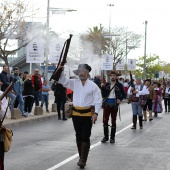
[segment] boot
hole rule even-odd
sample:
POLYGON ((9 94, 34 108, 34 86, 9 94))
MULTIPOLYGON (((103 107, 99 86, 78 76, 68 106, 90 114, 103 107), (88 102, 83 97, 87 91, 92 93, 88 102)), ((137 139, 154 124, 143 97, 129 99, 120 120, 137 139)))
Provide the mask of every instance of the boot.
POLYGON ((110 143, 115 143, 115 139, 116 127, 111 127, 111 132, 110 143))
POLYGON ((149 121, 152 121, 153 120, 152 115, 152 111, 150 109, 149 114, 149 121))
POLYGON ((142 116, 137 117, 139 118, 139 125, 140 129, 144 129, 143 128, 142 116))
POLYGON ((158 115, 157 111, 156 113, 155 111, 154 117, 157 117, 158 115))
POLYGON ((66 115, 65 117, 65 112, 63 112, 63 119, 64 121, 67 120, 66 115))
POLYGON ((84 168, 86 165, 86 163, 89 151, 90 147, 90 143, 83 142, 81 148, 81 156, 79 162, 76 164, 81 167, 79 168, 84 168))
POLYGON ((82 142, 77 141, 76 144, 77 142, 77 147, 79 155, 80 158, 81 156, 81 150, 82 142))
POLYGON ((147 115, 146 111, 143 111, 143 121, 147 121, 147 115))
POLYGON ((133 115, 133 127, 132 125, 131 129, 136 129, 137 117, 137 115, 133 115))
POLYGON ((103 143, 104 143, 109 140, 109 130, 108 125, 103 127, 104 133, 104 138, 100 141, 103 143))

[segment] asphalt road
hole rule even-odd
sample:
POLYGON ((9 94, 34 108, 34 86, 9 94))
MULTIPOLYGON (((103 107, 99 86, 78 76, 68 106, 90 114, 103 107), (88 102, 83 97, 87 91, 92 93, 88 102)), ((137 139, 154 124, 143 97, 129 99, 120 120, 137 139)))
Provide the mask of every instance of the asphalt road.
MULTIPOLYGON (((93 127, 91 139, 91 144, 93 147, 90 151, 88 160, 86 170, 149 170, 166 170, 170 169, 170 165, 168 163, 170 160, 170 150, 167 146, 170 136, 168 131, 164 132, 169 124, 170 118, 170 114, 166 113, 159 114, 158 118, 155 118, 153 122, 144 122, 144 129, 131 130, 129 125, 131 124, 132 119, 131 106, 125 103, 121 103, 121 121, 117 117, 117 128, 116 143, 112 144, 108 143, 104 144, 99 143, 103 136, 102 123, 102 109, 97 122, 93 127), (166 126, 161 127, 162 119, 166 122, 166 126)), ((13 139, 12 147, 9 152, 5 156, 5 170, 52 170, 56 169, 63 170, 77 170, 80 168, 76 165, 78 158, 75 154, 77 154, 77 150, 75 140, 75 135, 71 118, 67 121, 58 120, 56 119, 49 119, 41 121, 26 123, 28 124, 13 127, 14 136, 13 139), (77 157, 75 159, 71 156, 77 157), (55 164, 57 168, 54 168, 55 164)))

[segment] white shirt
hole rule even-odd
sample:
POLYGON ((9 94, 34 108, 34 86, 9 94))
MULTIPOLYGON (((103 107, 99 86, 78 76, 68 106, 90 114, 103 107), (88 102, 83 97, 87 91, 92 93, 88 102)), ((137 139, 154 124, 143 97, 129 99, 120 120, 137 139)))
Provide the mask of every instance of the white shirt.
POLYGON ((111 89, 113 90, 110 92, 108 99, 109 98, 116 98, 115 93, 115 88, 112 87, 116 84, 111 84, 110 89, 111 89), (113 88, 114 89, 112 89, 112 88, 113 88))
MULTIPOLYGON (((7 97, 4 97, 1 102, 2 102, 0 113, 0 119, 2 119, 5 113, 8 103, 7 99, 5 98, 7 97)), ((3 93, 2 90, 1 92, 0 90, 0 97, 3 93)))
POLYGON ((71 89, 73 92, 73 104, 74 106, 85 107, 95 106, 95 112, 98 113, 99 113, 100 107, 101 109, 102 101, 101 92, 98 86, 93 82, 88 79, 86 81, 84 85, 82 83, 80 79, 69 79, 65 77, 64 73, 63 71, 60 77, 59 82, 60 83, 64 86, 71 89))
POLYGON ((166 87, 165 92, 165 93, 170 94, 170 89, 169 91, 170 87, 166 87))
MULTIPOLYGON (((138 93, 137 92, 136 97, 140 97, 138 96, 143 95, 149 94, 148 88, 145 86, 144 85, 141 91, 140 88, 141 90, 141 85, 135 85, 135 89, 138 93)), ((128 95, 132 95, 131 88, 133 87, 130 86, 128 90, 128 95)))

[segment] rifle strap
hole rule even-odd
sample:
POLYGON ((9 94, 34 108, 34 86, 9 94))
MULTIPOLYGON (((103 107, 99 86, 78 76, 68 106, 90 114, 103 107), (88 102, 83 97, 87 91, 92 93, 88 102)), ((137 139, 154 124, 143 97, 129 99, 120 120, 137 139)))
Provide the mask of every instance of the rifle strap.
POLYGON ((107 99, 109 97, 110 93, 114 88, 116 84, 110 89, 108 96, 104 98, 102 103, 104 103, 107 99))

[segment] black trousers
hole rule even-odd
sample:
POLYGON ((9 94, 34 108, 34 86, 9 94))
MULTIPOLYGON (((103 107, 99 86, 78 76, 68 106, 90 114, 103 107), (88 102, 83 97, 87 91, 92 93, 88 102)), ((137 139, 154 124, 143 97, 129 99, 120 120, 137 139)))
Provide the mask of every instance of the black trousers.
POLYGON ((1 140, 0 145, 0 170, 4 170, 4 144, 1 140))
POLYGON ((60 109, 62 109, 65 116, 65 108, 64 108, 66 101, 66 96, 55 96, 55 103, 57 104, 57 108, 58 116, 61 117, 60 109))
POLYGON ((26 96, 28 97, 25 97, 24 102, 24 111, 30 113, 32 111, 33 101, 34 103, 34 98, 30 96, 26 96))
POLYGON ((91 134, 92 124, 91 116, 72 116, 72 119, 74 127, 76 134, 76 141, 81 142, 85 142, 90 143, 90 138, 91 134))
POLYGON ((164 98, 165 111, 166 110, 167 112, 167 105, 168 107, 168 111, 170 111, 170 98, 164 98))
POLYGON ((143 107, 143 111, 146 111, 148 107, 149 110, 152 110, 152 99, 148 99, 146 103, 143 107))

